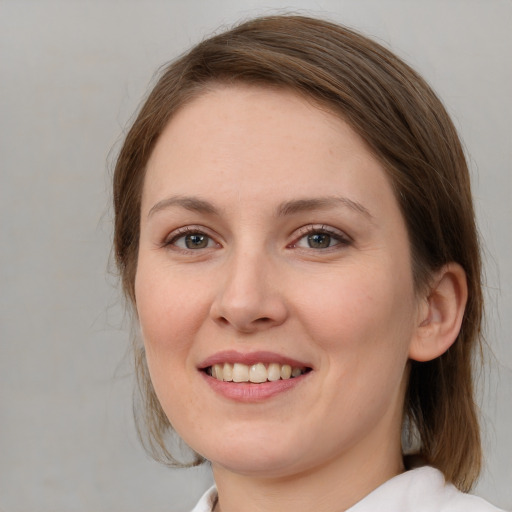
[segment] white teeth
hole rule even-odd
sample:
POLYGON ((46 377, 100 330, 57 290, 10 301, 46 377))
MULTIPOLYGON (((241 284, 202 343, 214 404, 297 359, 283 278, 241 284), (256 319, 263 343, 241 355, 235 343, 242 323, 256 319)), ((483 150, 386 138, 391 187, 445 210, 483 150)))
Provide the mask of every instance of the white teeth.
POLYGON ((225 363, 223 364, 216 364, 207 369, 207 373, 217 380, 221 380, 229 382, 246 383, 244 382, 259 383, 263 383, 268 381, 273 382, 281 379, 284 380, 297 377, 303 374, 305 369, 301 367, 293 367, 287 364, 281 365, 278 363, 271 363, 267 366, 263 363, 258 363, 250 366, 240 363, 225 363))
POLYGON ((248 382, 249 380, 249 367, 246 365, 238 363, 233 364, 233 382, 248 382))
POLYGON ((226 381, 233 381, 233 365, 229 363, 225 363, 223 367, 223 380, 226 381))
POLYGON ((280 379, 281 377, 281 365, 280 365, 276 363, 271 363, 268 368, 268 380, 271 381, 276 381, 280 379))
POLYGON ((293 368, 291 374, 292 377, 296 377, 300 376, 302 372, 300 368, 293 368))
POLYGON ((266 382, 268 374, 267 370, 264 364, 260 363, 250 366, 249 377, 249 381, 253 383, 259 383, 266 382))
POLYGON ((281 367, 280 376, 281 374, 281 379, 289 379, 291 376, 292 369, 290 365, 284 365, 281 367))
POLYGON ((212 369, 212 376, 218 380, 223 380, 223 366, 219 364, 215 364, 212 369))

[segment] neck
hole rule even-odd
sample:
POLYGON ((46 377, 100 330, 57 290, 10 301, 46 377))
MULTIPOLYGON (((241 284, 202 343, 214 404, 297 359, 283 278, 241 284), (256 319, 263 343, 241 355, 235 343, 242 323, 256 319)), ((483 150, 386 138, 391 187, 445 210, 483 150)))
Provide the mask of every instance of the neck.
POLYGON ((382 451, 378 458, 370 457, 361 458, 361 454, 354 454, 339 460, 330 461, 320 466, 301 473, 271 478, 263 476, 241 475, 214 464, 212 465, 219 496, 215 512, 236 512, 242 510, 246 512, 269 512, 287 510, 294 510, 294 512, 335 512, 341 512, 348 509, 380 485, 404 470, 400 451, 396 452, 396 443, 390 442, 388 448, 382 451))

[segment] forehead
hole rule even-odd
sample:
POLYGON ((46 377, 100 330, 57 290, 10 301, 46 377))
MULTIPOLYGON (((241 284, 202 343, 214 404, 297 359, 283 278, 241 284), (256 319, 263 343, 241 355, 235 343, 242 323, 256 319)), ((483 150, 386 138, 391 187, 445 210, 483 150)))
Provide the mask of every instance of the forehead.
POLYGON ((233 199, 258 203, 271 198, 286 200, 292 197, 325 196, 340 193, 351 193, 355 201, 362 194, 361 185, 367 182, 366 201, 374 202, 385 190, 392 194, 386 174, 361 137, 339 116, 288 90, 241 85, 216 87, 207 91, 179 110, 168 124, 160 137, 148 162, 143 197, 143 210, 152 207, 149 203, 163 199, 167 195, 189 194, 215 196, 218 201, 233 199))

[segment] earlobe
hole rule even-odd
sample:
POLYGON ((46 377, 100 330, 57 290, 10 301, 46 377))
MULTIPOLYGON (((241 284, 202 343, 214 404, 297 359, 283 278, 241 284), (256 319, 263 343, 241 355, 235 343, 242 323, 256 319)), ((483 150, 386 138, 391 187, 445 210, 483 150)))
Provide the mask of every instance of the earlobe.
POLYGON ((411 342, 409 353, 410 359, 418 361, 429 361, 438 357, 448 350, 458 336, 462 322, 468 294, 466 277, 464 269, 458 263, 449 263, 436 272, 423 303, 419 307, 418 323, 415 334, 411 342))

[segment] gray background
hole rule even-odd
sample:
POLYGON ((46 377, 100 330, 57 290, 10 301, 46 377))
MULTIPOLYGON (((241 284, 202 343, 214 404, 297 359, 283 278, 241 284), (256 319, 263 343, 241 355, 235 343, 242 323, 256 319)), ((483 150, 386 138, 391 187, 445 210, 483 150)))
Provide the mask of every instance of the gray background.
POLYGON ((249 16, 283 9, 326 16, 361 30, 389 46, 425 75, 443 98, 464 139, 474 175, 474 191, 480 226, 487 248, 488 338, 495 357, 488 357, 485 373, 480 380, 487 465, 477 492, 505 508, 512 508, 512 231, 509 224, 512 217, 512 1, 503 0, 270 1, 159 1, 1 0, 0 5, 0 220, 1 231, 0 292, 0 510, 5 512, 38 511, 188 511, 211 479, 207 469, 171 471, 149 460, 136 441, 131 412, 132 375, 127 324, 114 277, 107 272, 110 246, 109 170, 122 133, 157 67, 219 27, 249 16))

